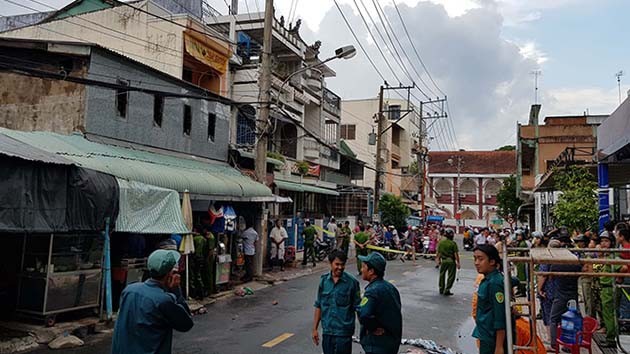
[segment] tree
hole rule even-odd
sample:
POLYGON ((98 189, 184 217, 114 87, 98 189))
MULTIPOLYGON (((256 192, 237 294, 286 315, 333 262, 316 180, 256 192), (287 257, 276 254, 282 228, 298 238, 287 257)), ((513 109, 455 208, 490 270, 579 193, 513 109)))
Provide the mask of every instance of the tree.
POLYGON ((586 168, 577 166, 572 166, 566 169, 555 171, 555 189, 562 192, 553 210, 554 217, 556 221, 556 226, 565 226, 571 231, 578 231, 583 232, 592 227, 597 223, 599 212, 598 208, 597 183, 595 177, 586 168))
POLYGON ((404 228, 406 225, 406 218, 410 215, 410 211, 408 207, 403 203, 401 197, 390 194, 384 194, 381 198, 379 204, 379 209, 381 213, 381 220, 383 225, 394 225, 398 229, 404 228))
POLYGON ((505 145, 495 150, 496 151, 514 151, 516 149, 515 145, 505 145))
POLYGON ((497 202, 498 208, 497 213, 502 219, 507 219, 510 214, 514 217, 517 217, 518 208, 523 204, 523 200, 518 197, 516 193, 516 185, 517 183, 515 175, 511 175, 503 181, 503 184, 497 195, 497 202))

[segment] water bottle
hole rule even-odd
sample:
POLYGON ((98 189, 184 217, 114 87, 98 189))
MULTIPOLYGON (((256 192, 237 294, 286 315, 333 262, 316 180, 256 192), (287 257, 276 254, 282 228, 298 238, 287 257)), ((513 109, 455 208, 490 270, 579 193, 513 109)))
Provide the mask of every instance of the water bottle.
POLYGON ((577 333, 582 330, 583 320, 577 308, 577 304, 575 300, 570 300, 568 303, 568 311, 562 314, 561 321, 561 341, 568 344, 575 344, 576 334, 577 333))

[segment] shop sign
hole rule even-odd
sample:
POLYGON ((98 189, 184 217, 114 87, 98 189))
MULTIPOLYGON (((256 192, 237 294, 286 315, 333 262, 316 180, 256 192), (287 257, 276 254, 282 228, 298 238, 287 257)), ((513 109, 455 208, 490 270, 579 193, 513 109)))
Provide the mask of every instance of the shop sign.
POLYGON ((212 68, 222 74, 224 74, 227 70, 229 57, 211 48, 200 41, 187 34, 184 35, 185 43, 185 47, 187 52, 196 59, 212 68))

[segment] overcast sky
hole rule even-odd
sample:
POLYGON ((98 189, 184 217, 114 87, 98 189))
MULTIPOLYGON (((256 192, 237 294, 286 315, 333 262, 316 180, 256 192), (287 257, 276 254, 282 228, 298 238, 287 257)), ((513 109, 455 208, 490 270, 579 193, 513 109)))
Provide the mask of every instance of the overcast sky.
MULTIPOLYGON (((630 70, 630 48, 627 36, 626 17, 630 10, 630 0, 435 0, 429 1, 397 0, 397 4, 417 50, 439 88, 447 94, 451 112, 450 117, 459 147, 467 149, 493 149, 502 145, 515 143, 516 122, 527 122, 529 107, 534 102, 534 69, 543 71, 539 79, 539 101, 542 105, 541 116, 564 114, 581 114, 587 110, 592 114, 609 114, 618 106, 618 97, 615 73, 623 69, 630 70)), ((283 15, 289 19, 291 3, 295 7, 293 19, 302 18, 303 22, 301 34, 307 42, 322 41, 321 58, 328 57, 338 47, 352 43, 360 51, 352 60, 331 62, 330 66, 337 71, 337 78, 330 80, 329 87, 345 99, 375 97, 382 80, 372 68, 346 26, 332 0, 276 0, 276 16, 283 15)), ((391 0, 378 1, 384 8, 386 16, 409 57, 398 51, 412 78, 407 77, 393 59, 392 50, 385 47, 374 28, 374 24, 370 24, 376 43, 370 37, 355 5, 360 7, 367 21, 371 22, 364 8, 364 4, 388 42, 374 7, 375 0, 337 0, 364 47, 388 82, 394 85, 399 84, 376 48, 381 48, 404 85, 414 80, 429 96, 441 95, 420 64, 405 34, 391 0), (422 85, 411 65, 415 68, 429 87, 422 85)), ((432 149, 444 149, 456 145, 448 136, 444 120, 432 126, 432 149)), ((0 16, 29 11, 0 0, 0 16)), ((263 11, 264 0, 248 0, 249 11, 263 11)), ((207 0, 219 11, 225 13, 227 0, 207 0)), ((71 2, 66 0, 37 0, 57 8, 71 2)), ((29 0, 17 0, 27 6, 43 10, 48 9, 29 0)), ((630 77, 622 77, 622 96, 630 87, 630 77)), ((242 0, 239 11, 244 12, 247 8, 242 0)), ((425 99, 419 91, 415 89, 415 97, 425 99)))

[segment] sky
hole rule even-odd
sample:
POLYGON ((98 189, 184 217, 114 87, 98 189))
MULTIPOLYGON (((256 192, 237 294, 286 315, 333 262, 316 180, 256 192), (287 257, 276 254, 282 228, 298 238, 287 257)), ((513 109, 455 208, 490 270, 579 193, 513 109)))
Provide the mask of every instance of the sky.
MULTIPOLYGON (((353 44, 359 52, 353 59, 332 61, 330 65, 338 75, 328 81, 328 87, 345 99, 376 97, 382 80, 368 62, 370 57, 390 85, 399 85, 379 51, 379 47, 404 86, 414 82, 429 97, 447 95, 450 109, 449 120, 441 119, 431 126, 431 149, 448 149, 485 150, 516 142, 516 123, 527 123, 530 104, 534 103, 534 71, 541 70, 538 79, 538 102, 542 104, 541 117, 553 115, 610 114, 618 105, 618 89, 615 73, 626 69, 630 75, 630 47, 627 41, 626 14, 630 13, 630 0, 395 0, 416 49, 436 85, 428 77, 406 35, 392 0, 336 0, 369 55, 363 53, 344 22, 333 0, 275 0, 276 16, 284 15, 285 19, 302 19, 301 35, 308 44, 320 39, 322 43, 320 58, 328 57, 340 46, 353 44), (377 15, 375 3, 381 5, 396 38, 405 50, 392 48, 377 15), (360 8, 375 38, 371 38, 358 12, 360 8), (377 33, 378 27, 387 42, 387 47, 377 33), (409 74, 404 73, 396 61, 401 61, 409 74)), ((239 12, 264 10, 264 0, 240 0, 239 12)), ((0 15, 4 16, 31 11, 0 0, 0 15)), ((228 0, 206 0, 219 11, 226 14, 228 0)), ((65 0, 36 0, 58 9, 71 1, 65 0)), ((51 9, 32 0, 17 0, 23 5, 42 10, 51 9)), ((622 98, 630 88, 630 76, 622 76, 622 98)), ((418 100, 427 100, 421 91, 413 90, 418 100)))

